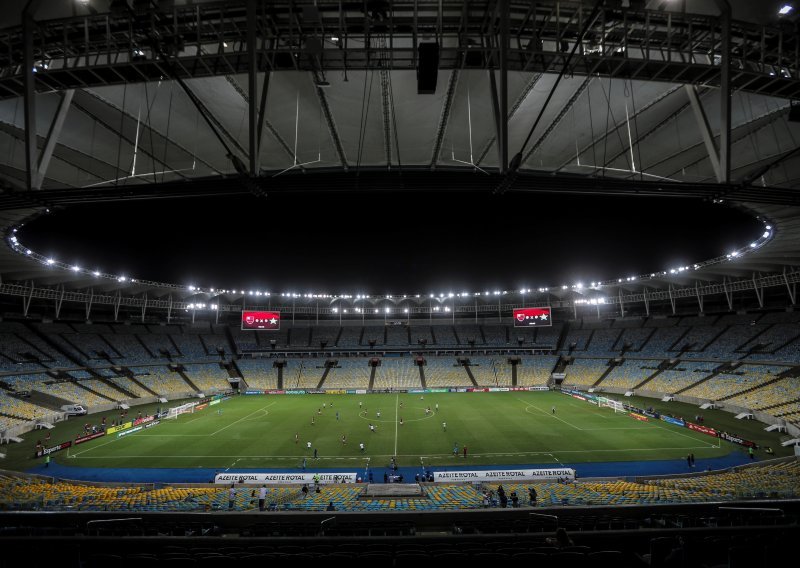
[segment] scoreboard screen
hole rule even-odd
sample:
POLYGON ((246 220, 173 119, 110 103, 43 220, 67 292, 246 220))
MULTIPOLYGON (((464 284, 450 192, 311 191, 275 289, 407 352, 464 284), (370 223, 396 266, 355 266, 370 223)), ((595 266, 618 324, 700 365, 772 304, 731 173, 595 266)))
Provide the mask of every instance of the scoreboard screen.
POLYGON ((515 327, 551 326, 552 324, 550 307, 543 308, 528 308, 514 309, 513 314, 515 327))
POLYGON ((241 330, 280 330, 280 312, 264 311, 242 311, 241 326, 241 330))

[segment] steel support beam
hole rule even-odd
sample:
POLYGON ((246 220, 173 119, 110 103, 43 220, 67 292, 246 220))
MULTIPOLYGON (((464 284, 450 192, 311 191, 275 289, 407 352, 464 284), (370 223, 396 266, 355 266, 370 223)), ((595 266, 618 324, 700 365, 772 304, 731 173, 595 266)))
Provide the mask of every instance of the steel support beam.
POLYGON ((731 96, 732 92, 731 85, 731 8, 728 0, 716 0, 721 12, 721 41, 720 50, 721 54, 720 87, 720 134, 719 153, 720 183, 729 183, 730 179, 731 163, 730 157, 731 151, 731 96))
POLYGON ((695 287, 696 295, 699 307, 699 312, 702 313, 704 312, 704 296, 701 294, 700 289, 699 282, 696 282, 695 287))
POLYGON ((712 168, 719 183, 724 183, 723 177, 720 164, 720 159, 708 121, 696 88, 694 85, 684 85, 685 89, 706 149, 712 168))
POLYGON ((258 175, 259 165, 258 133, 259 129, 257 121, 258 117, 257 101, 258 87, 257 83, 258 63, 258 56, 256 39, 257 11, 256 0, 247 0, 247 46, 248 58, 248 87, 250 95, 248 105, 248 138, 249 160, 249 172, 252 177, 258 175))
POLYGON ((500 147, 499 148, 499 168, 501 173, 505 173, 508 169, 508 64, 509 20, 509 0, 500 0, 499 13, 500 11, 500 34, 499 57, 500 61, 499 96, 499 115, 500 119, 499 138, 500 147))
POLYGON ((752 277, 753 287, 756 296, 759 304, 759 307, 763 309, 764 305, 764 291, 763 287, 761 287, 759 282, 756 277, 755 272, 752 277))
POLYGON ((85 302, 85 319, 88 321, 90 317, 91 310, 94 297, 94 293, 93 288, 90 288, 87 295, 85 302))
POLYGON ((457 86, 460 73, 460 69, 453 69, 450 75, 437 129, 436 138, 431 156, 430 165, 430 169, 435 169, 438 162, 440 151, 449 121, 449 117, 452 106, 453 99, 457 86))
POLYGON ((795 287, 794 283, 790 283, 786 271, 786 267, 784 267, 783 272, 783 279, 785 283, 792 305, 796 305, 796 300, 795 287))
POLYGON ((724 292, 729 308, 729 310, 733 311, 733 296, 731 291, 728 286, 728 279, 726 276, 723 280, 723 288, 724 292))
POLYGON ((63 303, 65 293, 65 289, 63 285, 60 285, 58 288, 59 294, 55 301, 55 319, 59 319, 62 305, 63 303))
POLYGON ((25 151, 26 177, 26 186, 28 190, 34 189, 37 148, 35 99, 34 44, 34 32, 36 26, 32 15, 29 11, 30 2, 22 13, 23 37, 23 57, 24 113, 25 151))
POLYGON ((62 92, 60 101, 53 119, 45 141, 45 145, 39 158, 37 168, 33 181, 33 189, 40 189, 45 177, 54 150, 59 137, 75 91, 71 89, 62 92))

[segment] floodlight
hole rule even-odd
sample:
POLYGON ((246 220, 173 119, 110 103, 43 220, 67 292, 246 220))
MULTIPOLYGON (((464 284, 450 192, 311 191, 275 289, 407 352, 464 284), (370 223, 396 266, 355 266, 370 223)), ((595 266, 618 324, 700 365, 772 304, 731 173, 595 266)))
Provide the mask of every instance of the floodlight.
POLYGON ((770 232, 768 231, 766 231, 762 236, 762 238, 768 238, 770 236, 770 232))
POLYGON ((126 279, 126 277, 124 276, 120 276, 118 279, 119 282, 124 282, 126 279))
POLYGON ((778 10, 779 15, 786 15, 790 13, 793 9, 794 8, 790 5, 784 5, 778 10))
POLYGON ((409 309, 408 311, 408 308, 405 308, 404 311, 404 313, 408 313, 409 309))
POLYGON ((51 265, 55 263, 55 260, 51 258, 50 259, 46 259, 48 260, 46 261, 48 265, 51 265))
POLYGON ((758 245, 754 242, 750 244, 751 249, 752 248, 754 248, 758 245))
POLYGON ((73 265, 71 268, 72 270, 76 272, 80 270, 80 267, 76 265, 73 265))
POLYGON ((100 272, 98 271, 94 271, 93 274, 94 276, 98 277, 100 274, 100 272))

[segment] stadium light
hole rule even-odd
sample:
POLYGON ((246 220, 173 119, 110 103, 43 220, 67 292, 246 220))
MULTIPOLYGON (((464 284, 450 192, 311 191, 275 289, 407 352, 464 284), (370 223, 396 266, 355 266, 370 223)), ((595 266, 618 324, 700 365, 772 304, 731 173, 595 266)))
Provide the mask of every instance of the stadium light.
POLYGON ((769 237, 771 232, 767 231, 762 235, 762 238, 766 238, 765 239, 769 237))
POLYGON ((45 262, 49 265, 53 265, 55 262, 55 260, 51 258, 50 258, 45 262))
POLYGON ((755 248, 757 245, 758 244, 754 242, 750 244, 750 246, 751 248, 755 248))
POLYGON ((408 308, 405 308, 404 311, 404 313, 408 313, 409 312, 408 308))
POLYGON ((332 309, 333 313, 338 313, 338 309, 339 308, 335 307, 332 309))
POLYGON ((778 10, 779 15, 786 15, 790 13, 793 9, 794 8, 790 5, 784 5, 778 10))
POLYGON ((99 277, 100 276, 100 272, 98 271, 94 271, 93 274, 95 277, 99 277))
POLYGON ((80 270, 80 267, 76 265, 74 265, 70 268, 75 272, 76 272, 80 270))
POLYGON ((379 313, 379 309, 376 308, 375 311, 375 313, 379 313))

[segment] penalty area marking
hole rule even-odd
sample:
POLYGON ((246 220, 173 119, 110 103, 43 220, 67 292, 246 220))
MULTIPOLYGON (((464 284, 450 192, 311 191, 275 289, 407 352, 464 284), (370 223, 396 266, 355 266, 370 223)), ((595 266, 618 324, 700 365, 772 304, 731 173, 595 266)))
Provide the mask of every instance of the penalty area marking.
POLYGON ((239 419, 216 431, 208 435, 213 436, 248 418, 258 412, 262 411, 271 406, 277 403, 277 401, 272 401, 274 402, 268 404, 261 408, 239 419))

